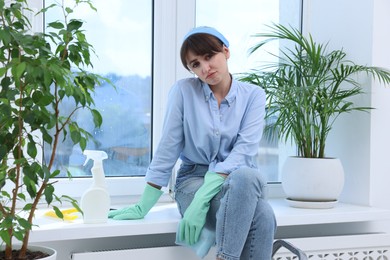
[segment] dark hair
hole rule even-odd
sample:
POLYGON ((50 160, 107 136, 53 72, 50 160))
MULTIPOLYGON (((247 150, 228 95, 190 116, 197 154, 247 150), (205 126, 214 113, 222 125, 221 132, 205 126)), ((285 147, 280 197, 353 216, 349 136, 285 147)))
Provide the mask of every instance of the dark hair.
POLYGON ((190 36, 184 41, 181 47, 180 54, 181 60, 184 67, 188 70, 187 61, 187 55, 190 51, 197 55, 216 54, 214 53, 222 52, 223 48, 223 42, 216 37, 212 35, 204 33, 198 33, 190 36))

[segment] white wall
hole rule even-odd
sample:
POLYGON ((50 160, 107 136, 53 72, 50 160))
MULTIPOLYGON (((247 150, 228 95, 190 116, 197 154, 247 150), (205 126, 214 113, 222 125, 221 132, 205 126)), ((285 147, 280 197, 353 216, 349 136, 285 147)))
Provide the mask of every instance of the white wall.
MULTIPOLYGON (((377 83, 372 84, 367 78, 361 75, 360 79, 366 86, 367 95, 355 100, 360 104, 377 108, 369 113, 358 112, 341 116, 329 138, 330 142, 327 156, 336 156, 341 158, 345 169, 346 179, 345 187, 341 197, 343 201, 360 204, 390 207, 390 202, 384 198, 389 198, 390 190, 386 187, 390 181, 390 170, 387 149, 390 143, 389 132, 390 125, 386 115, 390 110, 389 104, 390 87, 386 87, 377 83)), ((326 1, 316 0, 305 0, 304 32, 310 32, 316 40, 323 42, 329 41, 329 49, 342 48, 347 52, 349 58, 359 64, 368 65, 390 67, 390 60, 388 47, 390 42, 389 20, 388 11, 390 10, 389 1, 383 0, 330 0, 326 1)))
MULTIPOLYGON (((383 207, 390 208, 390 154, 389 150, 390 146, 390 87, 385 88, 382 86, 374 85, 371 101, 373 106, 379 108, 372 112, 371 123, 371 165, 370 170, 371 174, 370 193, 370 201, 372 205, 383 207)), ((390 18, 389 14, 390 6, 390 1, 386 0, 374 0, 373 38, 372 59, 374 65, 390 68, 390 18)))
MULTIPOLYGON (((389 156, 390 138, 390 122, 389 118, 390 106, 390 86, 386 86, 373 82, 364 81, 367 85, 367 96, 358 100, 359 104, 372 106, 376 108, 369 113, 354 113, 340 118, 336 125, 335 130, 329 138, 332 144, 328 146, 330 155, 340 157, 344 165, 346 177, 345 187, 340 200, 348 202, 386 208, 390 208, 390 160, 389 156)), ((330 41, 329 48, 344 48, 350 58, 354 61, 361 64, 390 68, 390 17, 388 13, 390 9, 390 0, 330 0, 326 1, 316 0, 305 0, 304 29, 309 32, 317 39, 323 41, 330 41)), ((390 232, 390 221, 383 221, 363 225, 359 228, 374 232, 390 232)))

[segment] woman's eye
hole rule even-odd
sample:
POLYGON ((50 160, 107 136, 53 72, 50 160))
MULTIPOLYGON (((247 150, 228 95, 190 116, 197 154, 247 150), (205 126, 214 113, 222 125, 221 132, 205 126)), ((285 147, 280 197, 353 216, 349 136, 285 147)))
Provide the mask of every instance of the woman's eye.
POLYGON ((205 60, 210 60, 213 56, 213 54, 209 54, 205 55, 205 60))
POLYGON ((199 67, 199 63, 197 62, 195 62, 190 65, 192 66, 190 67, 195 68, 199 67))

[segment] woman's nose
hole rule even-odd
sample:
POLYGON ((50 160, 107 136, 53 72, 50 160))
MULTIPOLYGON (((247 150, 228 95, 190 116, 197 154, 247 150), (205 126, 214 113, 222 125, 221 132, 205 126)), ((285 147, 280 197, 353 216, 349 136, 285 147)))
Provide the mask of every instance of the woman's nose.
POLYGON ((210 66, 208 62, 203 62, 202 67, 202 72, 204 73, 208 73, 209 69, 210 71, 210 66))

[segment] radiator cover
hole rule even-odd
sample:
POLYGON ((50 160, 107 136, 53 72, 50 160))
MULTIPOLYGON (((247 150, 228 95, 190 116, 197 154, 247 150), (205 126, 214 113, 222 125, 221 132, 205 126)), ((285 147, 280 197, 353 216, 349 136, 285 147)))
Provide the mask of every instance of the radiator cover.
MULTIPOLYGON (((363 234, 363 235, 337 236, 301 238, 285 239, 305 252, 310 260, 390 260, 390 235, 386 234, 363 234)), ((140 259, 146 260, 150 259, 169 260, 200 260, 189 248, 174 246, 168 246, 166 247, 140 248, 109 250, 105 250, 90 252, 83 252, 73 253, 71 259, 74 260, 94 260, 121 259, 125 260, 140 259)), ((273 258, 275 260, 292 260, 297 258, 293 254, 281 248, 273 258)), ((215 250, 214 247, 203 260, 215 260, 215 250)))

